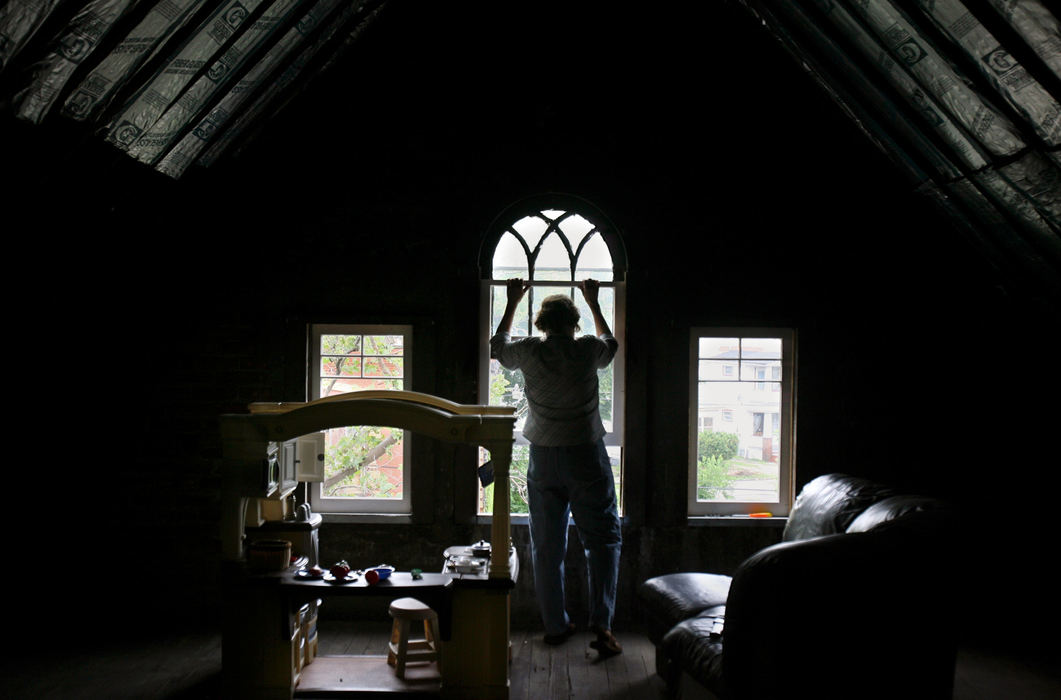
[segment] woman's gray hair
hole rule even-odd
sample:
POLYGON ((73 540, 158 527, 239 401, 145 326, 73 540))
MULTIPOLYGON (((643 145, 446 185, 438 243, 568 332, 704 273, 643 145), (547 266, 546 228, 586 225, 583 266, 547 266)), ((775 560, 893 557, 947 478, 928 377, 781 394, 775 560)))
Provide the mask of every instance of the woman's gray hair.
POLYGON ((581 316, 571 297, 561 294, 554 294, 544 298, 534 322, 535 327, 545 333, 560 333, 572 328, 578 329, 581 316))

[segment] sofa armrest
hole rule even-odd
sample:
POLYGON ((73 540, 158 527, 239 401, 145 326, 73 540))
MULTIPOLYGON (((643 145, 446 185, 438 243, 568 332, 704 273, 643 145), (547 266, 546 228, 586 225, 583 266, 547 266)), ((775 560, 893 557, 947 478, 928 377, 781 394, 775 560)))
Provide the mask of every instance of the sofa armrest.
POLYGON ((717 606, 706 610, 677 624, 667 632, 657 649, 657 672, 671 689, 679 687, 683 673, 718 697, 725 697, 724 681, 722 670, 723 648, 722 635, 725 619, 725 606, 717 606), (664 663, 660 663, 661 656, 664 663))
POLYGON ((638 589, 638 596, 642 606, 642 619, 651 642, 658 645, 667 631, 680 622, 693 617, 707 609, 725 605, 732 577, 726 575, 694 572, 661 575, 644 581, 638 589))

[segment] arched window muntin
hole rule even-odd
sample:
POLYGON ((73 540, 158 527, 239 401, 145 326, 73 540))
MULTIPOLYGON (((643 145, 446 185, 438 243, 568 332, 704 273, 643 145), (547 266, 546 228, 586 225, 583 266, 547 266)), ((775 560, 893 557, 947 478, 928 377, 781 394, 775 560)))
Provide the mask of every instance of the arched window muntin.
MULTIPOLYGON (((528 279, 541 280, 538 274, 538 263, 544 252, 549 252, 546 247, 553 241, 559 242, 567 254, 569 271, 572 280, 579 281, 590 276, 589 272, 580 274, 580 263, 584 262, 587 249, 592 252, 595 242, 600 241, 609 246, 599 227, 576 211, 562 211, 554 209, 546 209, 524 217, 508 226, 498 238, 494 250, 509 236, 515 239, 526 256, 528 279), (518 226, 529 220, 541 221, 545 229, 535 235, 536 240, 528 241, 528 233, 520 230, 518 226), (585 227, 579 225, 582 231, 573 233, 564 225, 573 222, 585 222, 585 227)), ((597 274, 593 276, 603 282, 610 282, 615 275, 614 268, 608 270, 606 275, 597 274)), ((497 277, 493 274, 493 261, 491 261, 491 278, 497 277)), ((611 250, 608 246, 609 259, 611 250)))
POLYGON ((615 228, 598 208, 582 198, 564 194, 549 194, 527 198, 508 207, 495 219, 481 245, 479 257, 480 279, 504 282, 495 279, 493 273, 495 251, 505 235, 509 234, 519 243, 528 261, 528 278, 535 284, 545 282, 534 275, 543 246, 553 237, 557 238, 568 253, 571 264, 570 281, 578 281, 578 263, 587 247, 597 237, 605 243, 611 259, 610 280, 600 280, 604 285, 625 282, 627 264, 625 247, 615 228), (538 219, 544 223, 545 230, 532 245, 528 244, 526 235, 515 227, 526 219, 538 219), (592 227, 585 231, 576 245, 572 247, 568 232, 563 229, 563 224, 576 218, 586 221, 592 227))

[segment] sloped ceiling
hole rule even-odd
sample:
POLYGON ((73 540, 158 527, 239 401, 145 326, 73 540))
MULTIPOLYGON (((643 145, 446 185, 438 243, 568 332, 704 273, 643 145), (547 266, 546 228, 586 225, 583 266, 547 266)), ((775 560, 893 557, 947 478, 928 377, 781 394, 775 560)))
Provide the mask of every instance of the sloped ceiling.
POLYGON ((1024 280, 1052 303, 1057 301, 1057 278, 1061 260, 1061 22, 1052 5, 1035 0, 807 0, 800 2, 744 1, 746 5, 804 69, 906 178, 911 188, 933 201, 989 258, 1024 280))
MULTIPOLYGON (((488 151, 524 132, 529 143, 562 120, 571 143, 590 133, 630 152, 676 148, 673 132, 698 145, 698 153, 727 153, 718 163, 744 162, 739 171, 715 169, 711 162, 681 165, 709 182, 722 178, 768 178, 791 153, 809 148, 793 141, 792 131, 815 123, 814 139, 831 130, 832 138, 809 147, 843 149, 855 134, 878 151, 883 165, 946 216, 1009 282, 1050 307, 1059 301, 1061 179, 1058 175, 1058 118, 1049 114, 1061 91, 1048 53, 1061 45, 1054 14, 1037 2, 874 0, 729 1, 704 9, 553 2, 463 3, 458 7, 398 0, 224 2, 37 2, 14 0, 3 7, 7 38, 0 46, 4 147, 23 186, 36 181, 44 199, 77 207, 65 185, 77 181, 118 189, 150 180, 154 193, 224 188, 221 183, 301 169, 337 173, 358 167, 356 148, 431 151, 423 123, 433 123, 431 138, 451 138, 453 146, 488 151), (1035 83, 1046 106, 1034 120, 977 68, 977 62, 939 21, 938 10, 957 14, 961 37, 976 29, 990 33, 1024 71, 1020 87, 1035 83), (107 60, 134 52, 139 29, 159 12, 173 21, 143 53, 143 61, 110 94, 102 90, 107 60), (946 68, 982 109, 966 123, 934 88, 932 71, 946 68), (936 57, 936 68, 922 71, 930 62, 896 67, 903 58, 896 31, 936 57), (1047 57, 1005 10, 1015 5, 1034 8, 1030 24, 1046 47, 1047 57), (977 129, 988 122, 1007 125, 1002 148, 977 129), (959 146, 924 116, 935 110, 967 146, 959 146), (732 114, 732 132, 719 131, 707 112, 732 114), (157 78, 170 75, 165 95, 151 93, 157 78), (836 113, 806 113, 832 101, 836 113), (107 96, 98 107, 84 96, 93 92, 107 96), (849 121, 846 130, 832 127, 838 116, 849 121), (781 79, 764 80, 776 63, 781 79), (802 70, 807 79, 796 84, 789 78, 802 70), (190 58, 185 48, 209 46, 190 58), (379 99, 401 106, 381 111, 379 99), (26 29, 17 42, 12 27, 26 29), (230 15, 249 19, 225 24, 230 15)), ((804 170, 827 190, 833 173, 817 172, 809 161, 804 170)))

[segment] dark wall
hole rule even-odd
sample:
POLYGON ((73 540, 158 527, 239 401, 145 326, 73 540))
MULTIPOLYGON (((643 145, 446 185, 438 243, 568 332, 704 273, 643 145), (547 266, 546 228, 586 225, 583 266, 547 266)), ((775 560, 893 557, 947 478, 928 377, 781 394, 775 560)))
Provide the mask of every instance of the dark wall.
MULTIPOLYGON (((173 183, 58 122, 32 128, 6 117, 2 131, 10 176, 9 239, 25 252, 10 259, 11 345, 32 358, 13 394, 46 445, 20 491, 43 522, 39 559, 68 561, 107 584, 89 601, 55 580, 52 603, 93 621, 118 606, 138 610, 137 620, 201 620, 217 614, 219 443, 216 418, 254 401, 302 400, 306 322, 411 322, 417 339, 414 388, 462 402, 477 401, 477 246, 492 218, 519 197, 551 190, 584 196, 608 214, 623 235, 629 255, 627 445, 628 514, 619 622, 631 622, 635 584, 653 574, 690 569, 730 572, 745 556, 780 537, 778 529, 690 528, 684 524, 688 328, 700 325, 785 325, 799 330, 797 484, 832 470, 867 476, 952 499, 967 510, 971 565, 983 572, 955 594, 971 604, 1008 599, 1005 634, 1019 635, 1046 608, 1046 583, 1019 577, 1050 531, 1045 509, 1057 488, 1057 374, 1050 372, 1052 311, 1036 307, 943 223, 759 27, 730 3, 708 16, 682 11, 572 13, 546 4, 418 7, 396 2, 340 63, 269 124, 239 157, 173 183), (36 506, 41 488, 60 492, 48 506, 36 506), (748 271, 769 282, 748 285, 748 271)), ((430 445, 421 456, 435 465, 428 513, 409 526, 324 525, 323 553, 432 568, 446 545, 475 541, 484 529, 454 517, 453 498, 472 483, 470 451, 430 445)), ((534 622, 528 567, 515 597, 516 617, 534 622)), ((582 555, 569 557, 576 587, 582 555)), ((969 634, 978 634, 979 616, 970 616, 969 634)))

